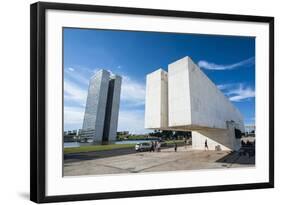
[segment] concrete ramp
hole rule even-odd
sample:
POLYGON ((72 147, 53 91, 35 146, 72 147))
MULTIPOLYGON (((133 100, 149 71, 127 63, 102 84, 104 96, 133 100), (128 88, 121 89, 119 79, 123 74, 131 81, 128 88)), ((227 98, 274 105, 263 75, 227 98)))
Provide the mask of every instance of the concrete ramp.
POLYGON ((216 86, 189 57, 185 57, 168 65, 168 72, 161 69, 155 71, 147 75, 146 84, 145 124, 145 128, 150 129, 192 131, 192 140, 194 149, 204 149, 206 138, 209 149, 233 150, 237 149, 239 140, 235 136, 234 128, 244 132, 244 122, 243 117, 239 111, 224 95, 216 86))
POLYGON ((216 151, 225 150, 238 150, 240 147, 240 139, 235 138, 235 124, 232 122, 228 122, 228 128, 226 129, 201 129, 196 131, 192 131, 192 148, 195 149, 199 150, 206 149, 205 146, 205 142, 207 139, 207 145, 209 150, 218 150, 216 151))

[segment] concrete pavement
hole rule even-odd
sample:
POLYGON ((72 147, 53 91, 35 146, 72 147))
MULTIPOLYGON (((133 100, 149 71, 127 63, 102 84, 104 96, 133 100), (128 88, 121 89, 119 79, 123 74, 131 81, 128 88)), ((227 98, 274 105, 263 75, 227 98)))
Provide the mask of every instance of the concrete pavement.
POLYGON ((173 148, 169 148, 161 151, 162 152, 147 152, 135 153, 109 157, 75 161, 65 161, 64 166, 64 176, 94 175, 114 174, 129 173, 153 172, 166 171, 192 170, 199 169, 229 168, 240 167, 247 167, 254 166, 255 162, 255 156, 250 157, 246 155, 241 156, 237 153, 232 153, 228 151, 211 151, 193 150, 190 148, 178 147, 178 151, 175 153, 173 148))

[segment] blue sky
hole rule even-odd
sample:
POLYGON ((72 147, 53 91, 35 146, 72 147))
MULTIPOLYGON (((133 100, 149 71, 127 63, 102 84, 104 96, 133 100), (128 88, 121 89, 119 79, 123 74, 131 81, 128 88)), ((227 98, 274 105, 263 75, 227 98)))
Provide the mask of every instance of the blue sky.
POLYGON ((167 70, 168 64, 186 56, 190 56, 193 60, 241 112, 244 116, 245 124, 255 124, 255 37, 226 36, 191 34, 181 34, 149 32, 116 31, 88 29, 78 29, 64 28, 64 130, 78 129, 82 127, 83 118, 89 79, 98 69, 105 69, 122 76, 121 98, 118 127, 118 131, 127 130, 133 133, 142 133, 150 131, 144 129, 145 78, 147 74, 159 68, 167 70))

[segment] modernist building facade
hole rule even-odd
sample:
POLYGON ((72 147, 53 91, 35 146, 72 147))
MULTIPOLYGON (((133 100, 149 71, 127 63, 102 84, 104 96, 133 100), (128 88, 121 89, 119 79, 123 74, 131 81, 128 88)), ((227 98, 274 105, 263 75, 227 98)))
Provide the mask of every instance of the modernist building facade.
POLYGON ((209 149, 214 149, 231 150, 238 149, 239 145, 239 141, 235 135, 235 129, 244 132, 244 122, 242 114, 233 105, 216 86, 201 70, 192 60, 190 57, 185 57, 168 65, 168 73, 161 68, 147 75, 146 82, 145 124, 145 128, 150 129, 192 131, 192 145, 194 149, 204 149, 206 139, 209 149))
POLYGON ((111 74, 111 73, 105 70, 99 70, 95 75, 91 77, 89 84, 87 99, 82 130, 81 135, 82 138, 87 138, 91 140, 97 144, 104 143, 108 143, 116 140, 116 136, 118 121, 120 98, 122 78, 120 76, 111 74))

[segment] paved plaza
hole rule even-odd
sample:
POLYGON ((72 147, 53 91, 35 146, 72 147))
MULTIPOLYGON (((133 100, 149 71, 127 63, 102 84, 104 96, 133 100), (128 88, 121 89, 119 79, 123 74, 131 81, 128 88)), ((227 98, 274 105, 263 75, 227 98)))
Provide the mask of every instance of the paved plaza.
POLYGON ((242 155, 237 152, 223 151, 211 151, 193 150, 189 147, 179 147, 176 153, 173 148, 164 149, 160 152, 140 152, 136 153, 132 148, 128 150, 119 150, 120 154, 112 154, 113 150, 107 154, 101 155, 97 152, 75 154, 71 156, 65 156, 64 165, 64 176, 95 175, 131 173, 155 172, 164 171, 195 170, 203 169, 226 168, 234 168, 255 166, 255 156, 242 155))

